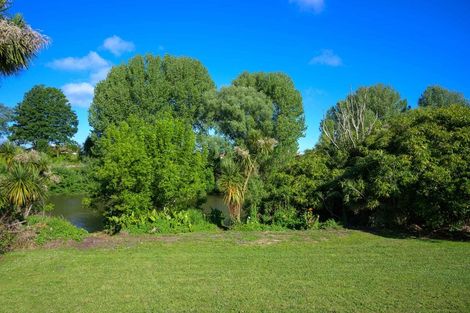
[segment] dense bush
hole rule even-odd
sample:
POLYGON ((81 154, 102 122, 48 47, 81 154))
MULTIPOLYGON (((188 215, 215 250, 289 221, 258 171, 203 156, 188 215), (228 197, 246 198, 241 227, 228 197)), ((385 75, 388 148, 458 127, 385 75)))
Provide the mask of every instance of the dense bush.
POLYGON ((50 194, 65 194, 69 195, 74 194, 86 194, 91 193, 94 189, 94 182, 91 171, 86 164, 79 164, 75 166, 58 166, 54 167, 54 173, 60 178, 57 184, 52 185, 49 190, 50 194))
POLYGON ((149 123, 137 118, 130 118, 128 122, 122 122, 116 126, 110 126, 96 145, 99 156, 98 163, 94 171, 98 185, 95 200, 104 204, 106 212, 112 227, 119 226, 117 222, 121 216, 144 216, 154 209, 170 209, 176 211, 197 206, 198 202, 205 196, 207 177, 206 158, 196 145, 195 136, 190 125, 186 122, 169 117, 165 117, 149 123))
POLYGON ((452 105, 445 107, 435 107, 415 109, 400 115, 388 121, 388 126, 376 129, 358 149, 349 153, 343 166, 336 169, 338 174, 329 184, 325 195, 333 202, 342 207, 343 214, 349 223, 384 226, 417 224, 432 229, 459 229, 470 221, 470 108, 462 105, 452 105))

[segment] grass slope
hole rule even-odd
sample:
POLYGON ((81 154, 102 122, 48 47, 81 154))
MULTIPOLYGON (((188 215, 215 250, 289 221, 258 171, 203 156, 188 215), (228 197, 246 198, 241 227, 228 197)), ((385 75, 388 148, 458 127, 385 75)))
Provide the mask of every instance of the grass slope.
POLYGON ((231 232, 211 234, 196 233, 150 239, 146 237, 119 238, 119 244, 47 249, 13 252, 0 259, 0 312, 470 312, 470 243, 428 240, 387 238, 356 231, 314 231, 273 233, 250 232, 244 233, 231 232))

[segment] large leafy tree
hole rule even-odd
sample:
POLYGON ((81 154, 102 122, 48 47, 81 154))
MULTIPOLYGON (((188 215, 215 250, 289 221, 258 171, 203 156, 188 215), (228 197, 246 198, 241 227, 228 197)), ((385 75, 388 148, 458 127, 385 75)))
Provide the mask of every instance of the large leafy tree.
POLYGON ((256 141, 260 138, 273 136, 274 128, 274 122, 273 117, 274 111, 274 107, 271 100, 263 93, 258 91, 252 87, 240 87, 232 86, 222 88, 217 94, 215 99, 211 99, 209 106, 213 114, 210 119, 215 123, 217 130, 236 146, 243 146, 248 147, 251 151, 256 145, 256 141))
POLYGON ((464 98, 463 94, 458 92, 450 91, 440 86, 428 86, 419 99, 418 104, 421 107, 425 107, 430 106, 439 107, 448 106, 453 104, 466 105, 470 105, 470 102, 464 98))
POLYGON ((215 85, 209 75, 208 70, 198 61, 190 58, 166 56, 162 57, 148 55, 144 57, 138 55, 125 64, 113 68, 105 80, 101 81, 96 87, 94 99, 90 109, 89 122, 95 132, 99 137, 108 126, 126 120, 131 114, 151 119, 163 112, 169 112, 175 116, 188 120, 196 130, 205 130, 205 93, 215 89, 215 85))
POLYGON ((207 180, 206 159, 202 152, 197 149, 195 135, 190 124, 183 120, 165 116, 150 122, 132 116, 125 121, 109 126, 98 141, 94 149, 98 157, 98 164, 95 172, 99 187, 98 198, 106 204, 107 214, 114 226, 120 226, 125 225, 129 216, 141 216, 150 210, 167 208, 172 210, 185 209, 196 206, 198 199, 205 195, 207 180))
POLYGON ((272 112, 270 129, 264 130, 272 133, 271 137, 275 139, 278 143, 273 153, 272 165, 281 167, 288 163, 295 156, 298 151, 298 139, 304 135, 305 129, 304 113, 301 94, 295 87, 293 82, 290 77, 283 73, 252 73, 244 72, 239 77, 234 80, 233 85, 239 87, 250 87, 263 94, 269 99, 272 112))
POLYGON ((397 91, 390 87, 380 84, 372 86, 360 88, 355 92, 347 96, 346 99, 339 101, 336 105, 328 111, 326 116, 321 125, 322 129, 322 133, 321 144, 331 145, 338 150, 347 151, 355 149, 363 143, 375 128, 383 124, 386 120, 407 110, 407 101, 402 99, 397 91))
MULTIPOLYGON (((249 73, 245 72, 235 79, 232 86, 223 88, 213 97, 209 101, 210 112, 209 119, 214 122, 215 127, 232 145, 234 152, 233 154, 243 173, 244 182, 241 194, 242 199, 239 205, 245 205, 254 218, 260 209, 264 198, 268 197, 275 186, 269 186, 265 184, 272 181, 270 178, 274 173, 287 165, 289 161, 293 159, 298 150, 298 139, 303 135, 305 128, 302 101, 301 95, 287 75, 280 73, 249 73)), ((227 171, 222 168, 221 182, 229 181, 227 171)), ((239 220, 238 212, 235 219, 239 220)), ((227 188, 221 188, 227 193, 227 188)), ((219 182, 219 186, 224 185, 219 182)))
POLYGON ((28 25, 20 14, 9 16, 6 12, 9 8, 12 2, 8 0, 0 0, 0 75, 11 75, 27 67, 31 60, 43 46, 47 44, 48 38, 33 29, 28 25))
POLYGON ((78 122, 76 114, 72 110, 69 102, 61 90, 51 87, 46 87, 42 85, 37 85, 25 94, 23 101, 16 107, 13 120, 12 133, 10 139, 21 144, 31 144, 36 148, 50 143, 57 144, 63 144, 69 142, 71 138, 77 131, 78 122))

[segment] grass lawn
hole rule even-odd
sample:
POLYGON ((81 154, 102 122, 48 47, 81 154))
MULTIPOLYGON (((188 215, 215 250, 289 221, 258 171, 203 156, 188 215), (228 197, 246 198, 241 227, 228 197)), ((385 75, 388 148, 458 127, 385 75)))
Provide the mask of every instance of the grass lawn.
POLYGON ((433 240, 387 238, 357 231, 311 231, 270 233, 252 232, 198 233, 159 237, 145 237, 121 236, 109 239, 93 238, 75 247, 44 248, 14 252, 0 258, 0 312, 230 312, 470 312, 470 243, 433 240))

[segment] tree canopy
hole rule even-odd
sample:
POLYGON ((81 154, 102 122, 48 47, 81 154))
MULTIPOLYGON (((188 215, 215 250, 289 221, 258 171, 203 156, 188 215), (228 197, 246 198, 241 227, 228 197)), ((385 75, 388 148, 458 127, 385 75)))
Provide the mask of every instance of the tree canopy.
POLYGON ((197 130, 205 130, 205 93, 215 90, 215 85, 205 67, 197 60, 184 57, 175 57, 167 55, 163 57, 148 55, 144 57, 138 55, 125 64, 113 67, 106 79, 102 81, 96 86, 94 99, 89 111, 89 122, 96 134, 101 135, 108 126, 126 120, 130 115, 152 118, 165 112, 169 112, 175 116, 188 120, 197 130))
POLYGON ((465 99, 463 95, 458 92, 450 91, 440 86, 428 86, 419 99, 418 104, 421 107, 425 107, 430 106, 439 107, 448 106, 453 104, 466 105, 470 105, 469 100, 465 99))
POLYGON ((360 88, 339 102, 327 112, 326 116, 321 124, 322 130, 322 135, 321 142, 331 143, 336 149, 346 149, 357 148, 371 134, 375 127, 392 117, 407 110, 407 101, 401 98, 400 94, 392 88, 381 84, 378 84, 373 86, 360 88))
POLYGON ((37 85, 25 94, 23 101, 19 103, 14 112, 13 123, 10 139, 21 144, 32 144, 35 148, 52 143, 55 144, 62 144, 70 142, 71 138, 77 131, 78 122, 76 114, 72 110, 69 102, 61 90, 56 88, 37 85))
POLYGON ((305 123, 303 106, 301 94, 295 87, 293 82, 290 77, 283 73, 251 73, 245 72, 233 81, 233 85, 237 87, 250 87, 266 95, 271 102, 272 110, 272 136, 278 143, 273 153, 273 161, 279 165, 284 165, 295 156, 298 151, 298 140, 303 137, 306 128, 305 123))
POLYGON ((215 124, 217 129, 231 141, 235 145, 251 147, 259 138, 274 136, 274 125, 273 115, 274 113, 274 107, 271 100, 263 93, 258 91, 252 87, 240 87, 232 86, 222 88, 217 94, 210 107, 213 114, 212 119, 215 124))

